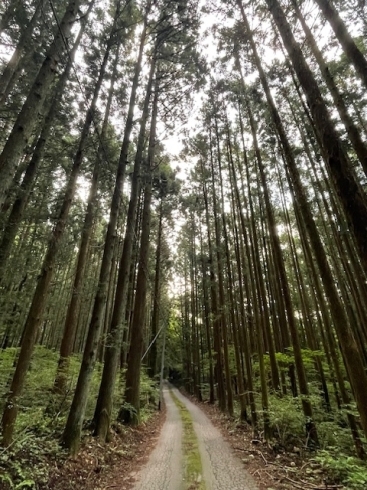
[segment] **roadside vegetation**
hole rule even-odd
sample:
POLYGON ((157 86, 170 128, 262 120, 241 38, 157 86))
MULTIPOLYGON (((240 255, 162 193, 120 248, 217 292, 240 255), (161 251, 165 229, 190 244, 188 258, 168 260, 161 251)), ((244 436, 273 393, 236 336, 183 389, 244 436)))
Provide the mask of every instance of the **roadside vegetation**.
POLYGON ((206 488, 203 476, 202 464, 197 437, 194 428, 192 418, 189 412, 172 390, 170 390, 174 402, 178 408, 182 420, 183 428, 182 448, 184 461, 184 484, 185 490, 205 490, 206 488))
POLYGON ((293 454, 306 460, 310 479, 319 474, 318 487, 366 489, 367 448, 367 20, 365 0, 1 0, 0 4, 0 461, 0 479, 10 488, 40 488, 62 460, 67 465, 83 454, 87 434, 109 454, 116 453, 116 434, 136 433, 153 411, 162 359, 166 376, 182 384, 187 393, 218 407, 219 411, 246 428, 254 443, 270 449, 274 455, 293 454))

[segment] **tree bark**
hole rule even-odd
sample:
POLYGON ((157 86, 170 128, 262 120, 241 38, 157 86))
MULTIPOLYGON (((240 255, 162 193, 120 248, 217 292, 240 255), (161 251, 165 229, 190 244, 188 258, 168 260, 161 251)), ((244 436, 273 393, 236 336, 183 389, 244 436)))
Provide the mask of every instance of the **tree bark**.
POLYGON ((31 19, 21 35, 16 48, 13 53, 0 78, 0 107, 5 103, 11 89, 15 82, 17 77, 14 77, 24 52, 31 51, 32 43, 32 33, 37 24, 37 23, 46 4, 46 0, 38 0, 38 2, 34 13, 31 19))
POLYGON ((345 53, 352 63, 357 73, 366 87, 367 87, 367 61, 353 40, 341 18, 335 8, 329 0, 314 0, 317 4, 325 17, 330 24, 345 53))
MULTIPOLYGON (((351 165, 344 151, 336 131, 332 123, 317 83, 296 41, 278 0, 265 0, 277 26, 298 78, 306 95, 315 126, 325 153, 328 170, 341 201, 351 230, 355 238, 361 260, 367 272, 367 202, 363 191, 352 170, 351 165)), ((325 1, 317 0, 321 3, 325 1)))
POLYGON ((327 86, 333 99, 336 108, 343 123, 350 140, 366 175, 367 175, 367 147, 362 139, 359 131, 348 112, 346 104, 332 76, 320 50, 318 47, 314 37, 303 16, 295 0, 292 0, 296 14, 303 28, 308 42, 314 56, 319 66, 327 86))
POLYGON ((71 453, 76 453, 79 447, 81 431, 90 383, 96 360, 103 314, 107 298, 107 289, 113 256, 117 222, 120 210, 127 158, 133 124, 133 118, 138 84, 146 35, 147 16, 149 9, 148 7, 140 40, 139 50, 132 83, 128 112, 118 166, 111 206, 108 226, 106 236, 96 296, 94 300, 93 309, 88 329, 88 334, 83 356, 83 360, 79 375, 76 389, 63 436, 63 443, 71 453))
POLYGON ((8 258, 23 216, 24 211, 27 205, 30 193, 31 193, 40 163, 43 159, 45 148, 49 138, 60 104, 61 99, 73 64, 76 53, 81 41, 87 17, 90 12, 94 2, 92 2, 87 12, 72 49, 66 67, 57 84, 41 132, 29 163, 27 164, 25 174, 21 183, 19 189, 3 231, 2 239, 0 243, 0 276, 5 267, 8 258))
POLYGON ((119 53, 119 45, 116 52, 113 70, 102 130, 100 136, 101 140, 98 148, 93 170, 91 186, 89 192, 86 211, 83 226, 81 233, 81 240, 78 253, 75 274, 72 289, 72 295, 69 304, 65 321, 63 335, 60 350, 60 356, 54 382, 54 391, 60 394, 65 393, 69 363, 69 359, 72 353, 76 333, 77 319, 84 280, 89 245, 92 233, 97 204, 97 196, 99 180, 102 165, 105 163, 104 150, 104 146, 114 91, 114 86, 117 74, 117 68, 119 53))
POLYGON ((33 131, 37 125, 39 115, 56 75, 60 59, 60 53, 65 53, 64 39, 68 39, 78 11, 84 0, 71 0, 60 23, 58 32, 48 50, 44 61, 31 88, 30 92, 18 116, 11 132, 0 156, 0 205, 3 203, 7 192, 11 184, 13 176, 24 149, 28 143, 33 131))
POLYGON ((119 416, 123 420, 125 424, 136 425, 140 423, 140 383, 141 361, 143 346, 143 338, 146 307, 146 299, 148 283, 148 267, 151 212, 152 186, 152 171, 154 164, 156 149, 156 138, 159 91, 159 71, 158 69, 156 80, 149 139, 148 157, 146 167, 146 179, 142 220, 142 228, 136 290, 134 306, 133 319, 131 327, 131 340, 126 373, 125 400, 126 407, 121 410, 119 416))

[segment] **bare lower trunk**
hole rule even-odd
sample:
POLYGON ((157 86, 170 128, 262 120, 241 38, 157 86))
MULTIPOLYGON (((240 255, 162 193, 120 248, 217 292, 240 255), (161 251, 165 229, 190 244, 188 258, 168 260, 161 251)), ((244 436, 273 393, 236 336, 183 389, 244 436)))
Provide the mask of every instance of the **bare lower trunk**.
POLYGON ((113 390, 117 372, 123 334, 123 317, 126 307, 129 274, 135 234, 135 224, 141 185, 140 182, 140 170, 143 154, 145 139, 146 122, 149 115, 149 105, 151 94, 156 61, 154 56, 151 63, 150 73, 146 91, 142 120, 140 129, 133 173, 131 194, 128 211, 126 228, 122 256, 121 256, 111 323, 105 355, 105 362, 98 397, 95 413, 96 433, 102 440, 106 439, 109 431, 113 397, 113 390))
MULTIPOLYGON (((158 82, 156 82, 150 130, 147 169, 147 182, 145 187, 143 213, 142 216, 142 228, 136 290, 133 318, 131 329, 131 340, 127 364, 125 394, 125 402, 128 407, 121 410, 119 415, 125 423, 136 425, 140 423, 140 383, 141 361, 143 346, 143 338, 146 308, 146 298, 148 283, 148 268, 151 210, 152 188, 152 177, 151 173, 154 165, 155 152, 156 148, 156 132, 159 90, 158 82)), ((159 70, 156 78, 159 79, 159 70)))

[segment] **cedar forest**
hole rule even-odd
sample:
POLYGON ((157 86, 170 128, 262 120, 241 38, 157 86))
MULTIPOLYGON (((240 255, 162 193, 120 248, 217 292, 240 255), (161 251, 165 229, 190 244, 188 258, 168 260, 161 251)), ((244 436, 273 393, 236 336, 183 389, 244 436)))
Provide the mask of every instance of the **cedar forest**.
POLYGON ((279 451, 300 445, 341 488, 366 489, 367 383, 367 12, 364 0, 2 0, 0 7, 0 406, 2 417, 0 453, 0 488, 48 488, 42 455, 63 453, 77 457, 87 433, 108 445, 115 427, 137 426, 153 415, 158 402, 162 354, 165 350, 165 375, 199 400, 218 405, 222 412, 244 424, 253 436, 279 451), (27 445, 26 457, 19 456, 27 445))

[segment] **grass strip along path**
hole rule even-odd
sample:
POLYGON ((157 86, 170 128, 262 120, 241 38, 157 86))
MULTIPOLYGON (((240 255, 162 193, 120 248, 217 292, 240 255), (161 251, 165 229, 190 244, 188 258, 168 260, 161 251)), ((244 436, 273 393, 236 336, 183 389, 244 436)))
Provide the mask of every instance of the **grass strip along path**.
POLYGON ((206 490, 206 486, 203 477, 203 472, 198 440, 195 432, 192 418, 189 412, 185 406, 177 397, 171 389, 170 392, 175 404, 179 410, 183 426, 183 434, 182 445, 184 464, 184 490, 206 490))

